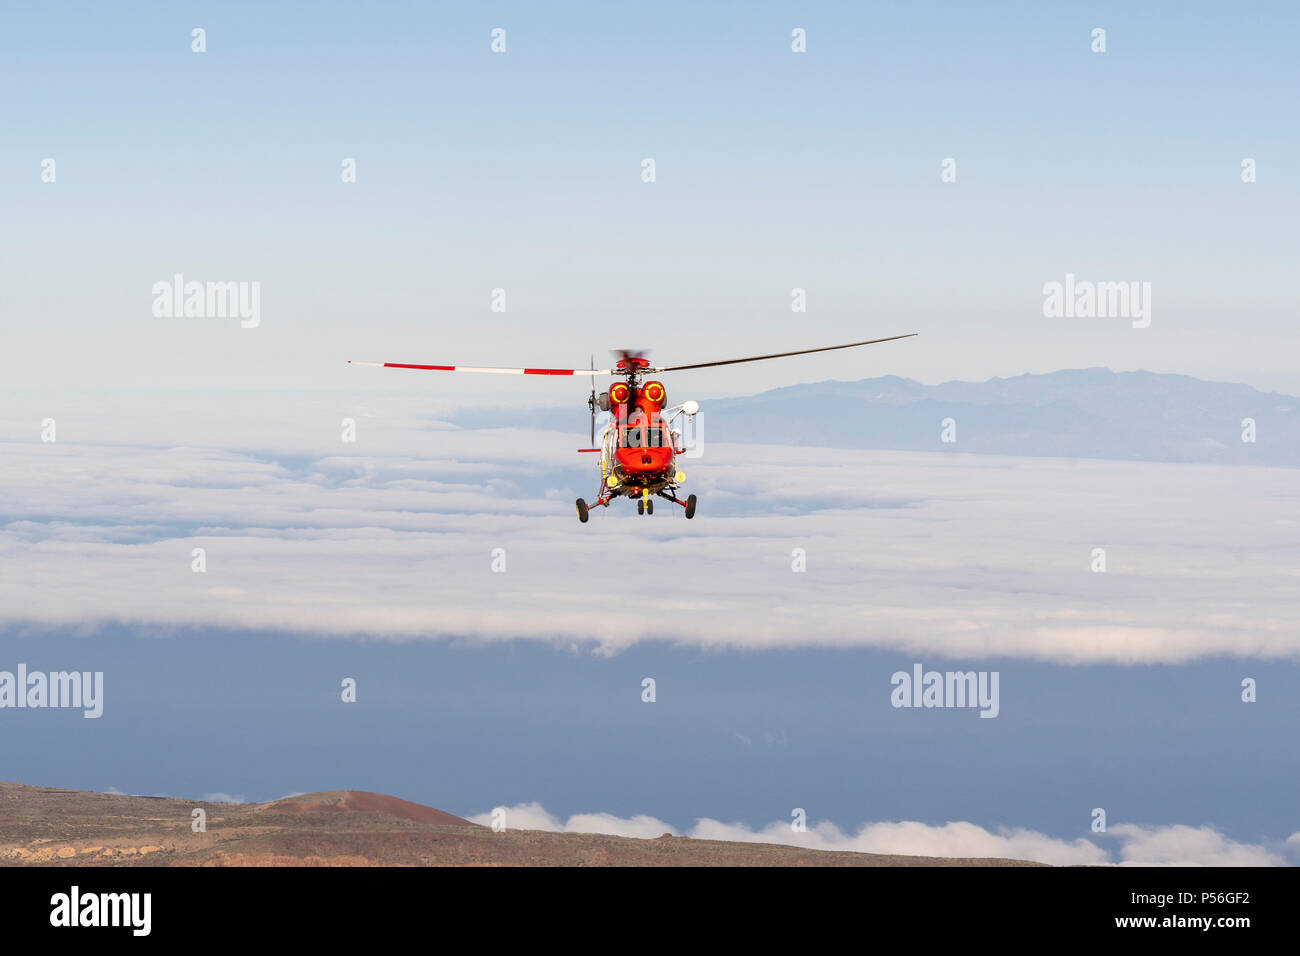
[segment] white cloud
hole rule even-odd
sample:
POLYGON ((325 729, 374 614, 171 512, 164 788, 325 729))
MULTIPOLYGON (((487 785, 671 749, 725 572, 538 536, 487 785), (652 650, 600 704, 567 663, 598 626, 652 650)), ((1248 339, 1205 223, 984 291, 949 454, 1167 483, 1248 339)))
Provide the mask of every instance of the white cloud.
POLYGON ((233 795, 221 792, 203 794, 200 798, 201 802, 240 804, 248 802, 243 795, 233 795))
MULTIPOLYGON (((564 821, 547 812, 540 804, 533 802, 505 808, 505 826, 510 829, 602 834, 643 838, 647 839, 657 837, 667 832, 675 832, 670 826, 648 815, 639 815, 628 818, 622 818, 606 813, 588 813, 576 814, 564 821)), ((490 827, 495 821, 491 812, 465 817, 473 822, 490 827)))
MULTIPOLYGON (((1026 860, 1056 865, 1285 866, 1284 858, 1262 846, 1235 842, 1209 827, 1113 825, 1103 837, 1120 843, 1115 854, 1087 838, 1065 840, 1027 829, 1003 828, 993 831, 967 821, 933 825, 912 821, 866 823, 853 833, 845 833, 827 820, 811 826, 804 833, 793 832, 789 821, 778 821, 756 830, 747 825, 702 818, 684 833, 664 821, 645 815, 623 818, 607 813, 579 813, 562 820, 534 802, 506 808, 506 827, 572 833, 595 833, 650 839, 666 833, 704 840, 780 844, 819 850, 930 857, 1026 860)), ((490 812, 466 817, 473 822, 488 826, 494 821, 490 812)))
MULTIPOLYGON (((565 832, 564 823, 546 811, 540 804, 533 802, 506 808, 505 827, 514 829, 539 830, 553 832, 565 832)), ((472 822, 491 827, 494 820, 491 812, 465 817, 472 822)))
POLYGON ((313 634, 589 641, 613 652, 647 638, 743 647, 870 646, 969 660, 1001 655, 1065 662, 1181 662, 1219 654, 1300 659, 1293 609, 1300 598, 1299 491, 1293 470, 742 446, 707 445, 703 460, 684 462, 701 511, 689 524, 667 504, 652 518, 640 518, 622 501, 579 526, 568 502, 591 493, 597 479, 570 435, 520 431, 464 431, 431 421, 410 401, 276 398, 258 401, 180 396, 151 404, 59 407, 59 442, 39 442, 40 402, 10 405, 0 426, 0 557, 0 624, 79 628, 113 622, 172 630, 191 626, 288 630, 313 634), (612 628, 603 582, 620 563, 653 569, 662 584, 653 595, 654 611, 612 628), (344 413, 360 422, 356 446, 340 442, 338 421, 344 413), (790 553, 797 546, 807 551, 807 572, 791 573, 790 553), (1094 547, 1107 549, 1107 573, 1089 571, 1094 547), (191 550, 206 550, 207 573, 191 573, 191 550), (507 573, 491 572, 492 549, 506 549, 507 573))
POLYGON ((649 839, 668 833, 676 833, 673 829, 657 819, 647 815, 639 815, 629 818, 621 818, 605 813, 585 813, 572 816, 566 821, 565 829, 570 832, 594 833, 625 836, 649 839))
POLYGON ((698 821, 689 836, 699 839, 773 843, 803 846, 812 849, 930 857, 968 857, 1030 860, 1061 865, 1099 864, 1107 861, 1105 852, 1085 840, 1064 841, 1026 830, 1005 830, 994 833, 972 823, 954 822, 934 826, 912 821, 870 823, 863 825, 856 833, 846 834, 832 823, 822 821, 801 834, 793 832, 789 822, 776 822, 756 831, 743 824, 722 822, 705 818, 698 821))
POLYGON ((1231 840, 1209 827, 1194 827, 1183 825, 1152 827, 1127 824, 1109 827, 1109 832, 1121 840, 1120 859, 1124 865, 1149 866, 1275 866, 1286 865, 1285 859, 1278 853, 1259 845, 1245 844, 1231 840))

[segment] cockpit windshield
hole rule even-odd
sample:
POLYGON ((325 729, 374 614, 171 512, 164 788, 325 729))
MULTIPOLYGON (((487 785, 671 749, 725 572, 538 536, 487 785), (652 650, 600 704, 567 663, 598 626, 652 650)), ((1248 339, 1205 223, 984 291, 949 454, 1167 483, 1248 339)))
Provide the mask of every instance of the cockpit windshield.
POLYGON ((620 443, 621 447, 664 447, 668 445, 667 437, 668 431, 660 420, 647 424, 643 423, 624 426, 621 430, 620 435, 621 439, 620 443))

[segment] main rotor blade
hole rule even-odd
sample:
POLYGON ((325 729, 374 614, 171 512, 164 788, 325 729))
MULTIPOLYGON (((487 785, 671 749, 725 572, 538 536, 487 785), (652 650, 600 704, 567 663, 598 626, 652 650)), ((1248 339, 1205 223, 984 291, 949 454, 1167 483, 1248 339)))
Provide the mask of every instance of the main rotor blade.
MULTIPOLYGON (((590 444, 594 445, 596 401, 595 382, 595 375, 593 370, 591 381, 591 395, 589 400, 590 418, 590 444)), ((594 370, 594 352, 590 358, 589 363, 594 370)))
POLYGON ((915 336, 919 333, 908 334, 852 343, 757 356, 684 365, 663 367, 656 367, 646 371, 663 372, 695 369, 764 360, 812 353, 856 347, 901 339, 915 336))
POLYGON ((583 375, 607 375, 622 374, 616 370, 577 369, 513 368, 477 367, 415 364, 356 361, 349 359, 348 364, 376 367, 482 373, 542 375, 562 376, 583 375))

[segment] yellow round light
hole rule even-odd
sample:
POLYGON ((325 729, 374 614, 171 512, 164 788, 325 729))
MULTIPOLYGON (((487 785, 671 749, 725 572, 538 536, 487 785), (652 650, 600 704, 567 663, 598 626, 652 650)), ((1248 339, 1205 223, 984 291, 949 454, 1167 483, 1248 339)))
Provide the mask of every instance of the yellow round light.
POLYGON ((675 480, 677 484, 681 484, 686 480, 686 476, 685 472, 681 471, 677 471, 675 475, 675 480))
POLYGON ((610 474, 607 479, 607 483, 610 488, 613 488, 617 486, 619 482, 619 480, 616 475, 610 474))

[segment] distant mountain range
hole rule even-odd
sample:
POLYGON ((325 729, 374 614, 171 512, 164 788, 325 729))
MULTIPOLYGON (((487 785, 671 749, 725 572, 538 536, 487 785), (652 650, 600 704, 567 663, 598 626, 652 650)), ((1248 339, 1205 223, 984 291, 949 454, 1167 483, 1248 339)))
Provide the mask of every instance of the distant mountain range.
MULTIPOLYGON (((746 397, 702 402, 705 442, 741 442, 874 449, 1300 467, 1300 398, 1259 391, 1247 385, 1211 382, 1187 376, 1090 368, 975 382, 954 381, 930 386, 892 375, 853 382, 829 381, 781 388, 746 397), (943 442, 944 420, 954 421, 956 442, 943 442), (1254 420, 1254 442, 1243 441, 1244 419, 1254 420)), ((479 412, 457 416, 456 423, 471 427, 514 425, 585 433, 585 409, 545 409, 525 413, 479 412)))

